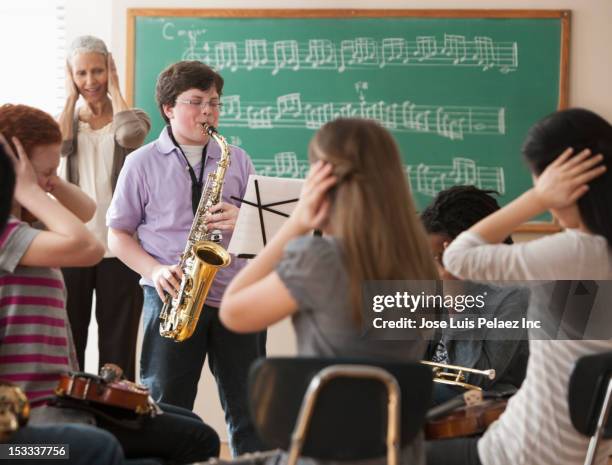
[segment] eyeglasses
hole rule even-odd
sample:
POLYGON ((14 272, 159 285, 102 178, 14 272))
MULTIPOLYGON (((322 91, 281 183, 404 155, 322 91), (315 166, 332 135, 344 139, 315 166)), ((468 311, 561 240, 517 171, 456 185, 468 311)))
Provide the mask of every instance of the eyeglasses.
POLYGON ((198 107, 202 111, 209 107, 212 111, 220 110, 223 105, 221 102, 216 101, 212 101, 204 102, 197 100, 181 100, 177 99, 176 102, 179 103, 187 104, 194 108, 198 107))

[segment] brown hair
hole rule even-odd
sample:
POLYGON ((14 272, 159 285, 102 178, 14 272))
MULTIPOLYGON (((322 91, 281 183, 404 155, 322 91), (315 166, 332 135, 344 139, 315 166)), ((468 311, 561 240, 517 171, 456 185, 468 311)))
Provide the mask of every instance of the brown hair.
POLYGON ((162 71, 158 77, 156 88, 156 99, 160 113, 164 120, 169 124, 169 120, 163 110, 163 105, 175 106, 177 96, 182 93, 194 88, 204 91, 214 87, 221 97, 224 83, 223 78, 210 67, 198 61, 180 61, 169 66, 162 71))
POLYGON ((330 193, 331 202, 330 223, 334 236, 339 238, 343 246, 346 267, 349 275, 349 292, 355 322, 361 322, 362 296, 362 284, 367 280, 437 280, 438 276, 423 226, 417 214, 396 143, 387 131, 371 120, 340 118, 326 124, 317 132, 309 146, 309 160, 314 162, 320 159, 332 164, 334 174, 339 180, 330 193))
POLYGON ((39 109, 25 105, 4 104, 0 108, 0 131, 7 140, 13 150, 16 150, 11 139, 16 136, 23 146, 27 154, 30 154, 33 148, 43 145, 57 144, 62 142, 62 135, 58 124, 51 115, 39 109))

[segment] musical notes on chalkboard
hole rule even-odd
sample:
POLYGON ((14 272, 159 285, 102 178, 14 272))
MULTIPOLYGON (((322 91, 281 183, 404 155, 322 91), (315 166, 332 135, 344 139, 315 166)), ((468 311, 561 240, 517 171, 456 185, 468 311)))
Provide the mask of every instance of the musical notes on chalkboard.
POLYGON ((439 192, 455 185, 473 185, 481 189, 492 189, 503 195, 506 191, 503 167, 489 167, 477 166, 474 160, 459 157, 453 158, 452 165, 430 165, 423 163, 416 165, 406 165, 406 172, 410 180, 412 190, 434 198, 439 192))
POLYGON ((367 101, 362 89, 367 83, 361 82, 356 84, 360 95, 358 101, 348 102, 314 102, 302 101, 300 93, 295 92, 277 97, 275 101, 263 101, 243 102, 239 95, 222 96, 221 100, 224 105, 220 116, 223 127, 246 127, 252 129, 267 129, 292 128, 316 130, 326 123, 340 117, 365 118, 375 120, 392 132, 406 132, 438 135, 453 140, 463 140, 465 136, 494 135, 505 135, 505 108, 500 107, 421 105, 408 100, 397 102, 367 101))
MULTIPOLYGON (((451 165, 432 165, 421 163, 414 165, 405 165, 404 169, 413 191, 434 198, 439 192, 455 185, 473 185, 481 189, 495 190, 502 195, 506 192, 505 180, 503 167, 495 166, 477 166, 474 160, 462 157, 454 157, 451 165)), ((308 161, 300 159, 295 152, 283 152, 275 154, 272 158, 253 157, 256 172, 260 175, 276 177, 305 178, 310 166, 308 161)))
POLYGON ((295 152, 281 152, 276 154, 271 158, 264 158, 254 157, 253 162, 257 174, 266 176, 277 177, 300 178, 305 178, 308 172, 310 165, 308 161, 299 159, 295 152))
POLYGON ((567 47, 569 19, 567 12, 497 11, 493 10, 451 11, 441 15, 415 11, 385 10, 375 14, 337 10, 276 12, 267 10, 201 10, 197 9, 136 10, 128 18, 130 26, 127 69, 131 71, 127 96, 152 117, 152 129, 146 141, 152 141, 165 125, 153 97, 158 75, 167 65, 183 60, 199 60, 214 68, 224 79, 220 125, 229 143, 246 149, 259 174, 302 179, 309 170, 306 153, 309 142, 322 126, 339 117, 372 119, 388 130, 396 142, 418 208, 423 208, 437 192, 455 184, 472 184, 504 193, 499 202, 504 204, 528 188, 531 182, 527 170, 517 164, 517 155, 529 126, 567 101, 567 47))
POLYGON ((268 70, 274 75, 289 71, 295 72, 303 70, 333 70, 340 73, 368 69, 375 70, 387 67, 434 66, 470 67, 485 71, 496 69, 503 73, 515 72, 519 67, 517 42, 497 42, 486 36, 467 37, 463 35, 451 34, 417 36, 410 40, 402 37, 389 37, 378 39, 367 37, 357 37, 334 41, 326 38, 315 38, 300 41, 293 39, 273 40, 265 38, 250 38, 243 41, 222 41, 206 40, 206 30, 177 30, 173 23, 168 22, 164 25, 162 37, 166 40, 188 39, 181 57, 186 60, 201 60, 221 72, 268 70))

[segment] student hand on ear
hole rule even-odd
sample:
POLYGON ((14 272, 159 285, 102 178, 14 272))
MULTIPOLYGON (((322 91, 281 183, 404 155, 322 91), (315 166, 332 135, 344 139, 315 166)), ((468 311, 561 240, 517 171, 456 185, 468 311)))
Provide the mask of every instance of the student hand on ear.
POLYGON ((67 100, 75 104, 79 97, 79 92, 72 75, 72 69, 69 62, 67 60, 65 70, 65 89, 67 100))
POLYGON ((299 229, 303 234, 313 229, 320 229, 325 223, 329 214, 330 204, 329 200, 326 194, 336 183, 337 179, 332 173, 332 165, 318 160, 311 168, 302 188, 300 198, 290 218, 293 223, 298 226, 299 229))
POLYGON ((568 148, 542 172, 535 182, 534 192, 544 208, 549 209, 553 208, 557 209, 566 207, 573 204, 589 190, 588 183, 602 174, 606 171, 606 165, 600 165, 604 155, 599 154, 592 156, 590 150, 586 149, 572 157, 573 149, 568 148))

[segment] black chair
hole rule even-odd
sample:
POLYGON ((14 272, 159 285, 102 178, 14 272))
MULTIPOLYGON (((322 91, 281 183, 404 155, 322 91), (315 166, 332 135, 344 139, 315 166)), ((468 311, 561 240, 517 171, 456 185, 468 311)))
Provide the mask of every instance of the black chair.
POLYGON ((279 448, 289 452, 288 465, 294 465, 300 455, 322 460, 356 460, 380 457, 387 455, 389 465, 399 465, 399 451, 413 440, 421 429, 432 396, 432 373, 430 368, 419 363, 393 364, 360 359, 316 358, 271 358, 258 360, 252 365, 249 380, 249 400, 251 415, 260 438, 271 448, 279 448))
POLYGON ((573 425, 581 434, 591 437, 585 460, 585 465, 591 465, 595 459, 600 439, 608 439, 612 437, 612 426, 609 421, 610 408, 612 404, 612 352, 606 352, 582 357, 577 361, 571 376, 568 395, 570 416, 573 425))

